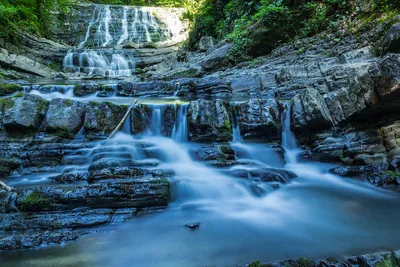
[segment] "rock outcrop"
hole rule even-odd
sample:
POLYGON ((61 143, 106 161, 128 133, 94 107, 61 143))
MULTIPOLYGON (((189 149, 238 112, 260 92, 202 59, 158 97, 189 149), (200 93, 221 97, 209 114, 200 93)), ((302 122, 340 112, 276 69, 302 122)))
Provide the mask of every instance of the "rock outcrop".
POLYGON ((69 138, 75 136, 82 127, 84 122, 85 109, 85 105, 81 102, 67 99, 53 99, 50 103, 47 114, 46 119, 46 131, 56 133, 60 136, 69 138))
POLYGON ((41 126, 44 118, 46 114, 48 107, 48 102, 42 98, 35 95, 26 94, 18 97, 9 98, 10 102, 9 107, 5 106, 4 116, 3 121, 4 126, 8 132, 16 133, 17 134, 31 132, 37 132, 41 126))
POLYGON ((215 101, 200 99, 190 103, 188 109, 188 118, 189 140, 195 142, 225 141, 230 141, 232 138, 232 126, 230 120, 229 104, 221 100, 213 100, 215 101))

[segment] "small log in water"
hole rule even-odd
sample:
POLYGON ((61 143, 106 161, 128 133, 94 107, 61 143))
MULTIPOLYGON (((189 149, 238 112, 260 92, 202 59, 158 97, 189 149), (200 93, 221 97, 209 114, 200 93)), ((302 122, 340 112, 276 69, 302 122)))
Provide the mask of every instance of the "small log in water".
POLYGON ((122 126, 129 115, 129 114, 131 111, 133 107, 138 101, 138 99, 135 99, 131 105, 128 109, 126 113, 119 124, 117 126, 113 132, 112 132, 108 138, 108 139, 112 137, 122 126))

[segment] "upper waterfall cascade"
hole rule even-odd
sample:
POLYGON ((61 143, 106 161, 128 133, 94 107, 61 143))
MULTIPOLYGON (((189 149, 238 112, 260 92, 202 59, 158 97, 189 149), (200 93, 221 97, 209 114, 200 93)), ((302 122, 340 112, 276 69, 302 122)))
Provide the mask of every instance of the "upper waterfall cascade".
POLYGON ((182 28, 182 24, 177 14, 171 12, 167 12, 161 16, 157 15, 157 9, 148 7, 109 6, 102 6, 98 5, 94 9, 92 17, 87 27, 86 33, 78 48, 98 48, 113 47, 117 45, 122 45, 126 43, 152 43, 179 39, 182 28))
POLYGON ((90 19, 87 23, 85 34, 81 36, 80 43, 76 45, 76 48, 69 50, 63 61, 64 72, 83 73, 90 75, 98 75, 114 77, 117 76, 131 76, 136 67, 137 55, 131 48, 139 48, 151 44, 156 44, 161 47, 181 42, 185 39, 185 27, 179 18, 179 12, 175 9, 144 7, 116 6, 101 5, 95 5, 90 19), (128 46, 130 49, 123 48, 128 46))

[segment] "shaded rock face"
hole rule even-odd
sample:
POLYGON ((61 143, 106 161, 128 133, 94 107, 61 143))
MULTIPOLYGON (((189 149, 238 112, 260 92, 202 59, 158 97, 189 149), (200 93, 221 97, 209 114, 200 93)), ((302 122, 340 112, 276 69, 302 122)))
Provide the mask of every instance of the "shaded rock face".
POLYGON ((399 53, 400 51, 400 23, 398 23, 391 28, 386 35, 383 40, 382 47, 384 52, 387 53, 385 52, 399 53))
POLYGON ((4 152, 8 152, 7 151, 3 151, 3 153, 5 154, 0 157, 0 176, 8 176, 15 170, 19 168, 21 164, 21 160, 16 157, 11 157, 4 152))
POLYGON ((253 99, 245 102, 241 102, 237 104, 232 104, 231 108, 235 110, 238 117, 238 122, 240 126, 241 135, 245 138, 277 139, 279 139, 280 133, 280 122, 281 118, 279 104, 275 99, 253 99))
POLYGON ((76 135, 83 125, 85 112, 85 104, 80 102, 67 99, 53 99, 50 103, 47 114, 46 123, 46 131, 56 133, 60 136, 65 137, 72 137, 76 135))
POLYGON ((294 123, 293 122, 294 129, 298 128, 313 129, 320 129, 325 127, 329 127, 332 125, 331 118, 324 100, 317 90, 311 88, 306 90, 300 95, 294 97, 293 101, 292 116, 294 123))
POLYGON ((85 119, 84 122, 84 128, 88 136, 95 135, 108 135, 114 131, 122 119, 126 112, 127 107, 119 106, 109 102, 95 103, 97 102, 91 102, 86 105, 85 119))
POLYGON ((387 152, 388 161, 392 167, 396 170, 400 168, 400 121, 395 121, 394 123, 385 127, 382 127, 380 130, 381 135, 388 153, 387 152))
POLYGON ((347 70, 345 75, 354 74, 353 78, 349 77, 340 89, 334 90, 328 93, 322 94, 314 89, 308 89, 293 99, 293 108, 292 118, 295 128, 300 129, 312 128, 310 129, 327 128, 333 125, 339 125, 353 119, 371 117, 375 118, 386 112, 389 112, 398 105, 399 72, 397 67, 400 62, 398 55, 391 54, 378 61, 374 61, 356 65, 347 70))
POLYGON ((135 134, 140 134, 145 132, 150 126, 151 111, 149 107, 147 105, 143 105, 139 104, 141 105, 135 105, 131 112, 131 132, 135 134))
POLYGON ((20 133, 38 131, 42 123, 48 108, 49 103, 41 97, 34 95, 26 94, 21 97, 12 98, 13 102, 13 107, 5 110, 4 114, 3 123, 5 127, 8 132, 18 132, 20 133))
POLYGON ((230 121, 229 107, 227 103, 221 100, 209 100, 199 99, 190 103, 188 109, 188 118, 189 140, 195 142, 220 141, 230 141, 232 138, 232 127, 230 121))

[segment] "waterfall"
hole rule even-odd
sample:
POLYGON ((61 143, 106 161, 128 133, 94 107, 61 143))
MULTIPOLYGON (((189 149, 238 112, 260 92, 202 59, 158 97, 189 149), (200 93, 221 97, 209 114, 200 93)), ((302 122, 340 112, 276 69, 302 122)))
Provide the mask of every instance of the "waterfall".
POLYGON ((98 46, 106 47, 113 39, 112 35, 110 33, 110 23, 112 19, 111 11, 109 6, 106 6, 103 10, 101 14, 101 20, 98 26, 97 32, 96 35, 98 36, 98 40, 102 42, 101 45, 99 43, 98 46), (104 32, 103 30, 104 27, 104 32))
POLYGON ((186 143, 188 140, 188 133, 187 116, 188 104, 183 104, 179 106, 178 115, 172 131, 172 139, 178 143, 186 143))
POLYGON ((149 106, 151 109, 151 121, 150 130, 151 134, 157 136, 161 136, 161 131, 163 124, 163 119, 162 119, 164 107, 163 105, 149 105, 149 106))
POLYGON ((126 133, 126 134, 130 135, 132 134, 131 125, 131 114, 129 114, 124 123, 122 128, 122 132, 126 133))
POLYGON ((282 115, 282 146, 285 152, 285 156, 286 162, 290 164, 294 164, 297 163, 297 157, 299 153, 299 149, 297 149, 297 147, 295 137, 292 131, 291 130, 291 108, 290 104, 287 104, 285 110, 282 115))
POLYGON ((117 76, 131 76, 135 68, 134 51, 121 49, 124 44, 132 42, 141 46, 147 43, 151 43, 169 41, 179 38, 182 26, 178 17, 173 11, 166 15, 162 13, 163 20, 156 17, 154 9, 142 7, 96 5, 81 42, 77 45, 79 49, 68 51, 63 60, 64 72, 79 73, 84 73, 88 75, 117 76), (114 51, 113 48, 119 48, 114 51))
POLYGON ((239 112, 237 106, 232 103, 231 106, 231 113, 232 127, 233 143, 243 143, 243 141, 240 130, 240 121, 239 112))
POLYGON ((122 44, 127 41, 138 43, 146 43, 173 40, 179 38, 181 33, 182 25, 178 16, 172 12, 165 15, 166 18, 162 21, 153 14, 153 9, 145 7, 113 6, 105 6, 97 5, 93 12, 92 17, 87 27, 85 35, 78 48, 91 47, 104 48, 122 44), (96 27, 95 31, 91 30, 96 27))
POLYGON ((91 20, 88 27, 85 35, 85 39, 80 43, 78 47, 81 48, 83 48, 88 40, 89 39, 92 27, 95 23, 98 23, 100 16, 95 19, 96 15, 97 10, 98 12, 98 7, 96 6, 93 12, 91 20))
POLYGON ((76 51, 70 50, 67 54, 64 59, 63 65, 65 72, 82 73, 86 73, 90 75, 117 76, 130 76, 135 69, 135 57, 131 54, 117 54, 119 53, 111 54, 107 54, 106 52, 95 50, 76 51))
POLYGON ((122 34, 120 38, 119 39, 118 44, 119 44, 123 43, 127 38, 128 40, 129 35, 128 28, 128 21, 127 17, 128 7, 124 7, 123 10, 124 8, 123 14, 123 18, 121 22, 122 24, 122 34))

